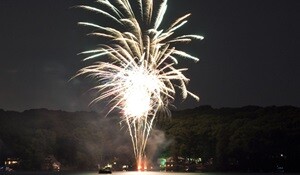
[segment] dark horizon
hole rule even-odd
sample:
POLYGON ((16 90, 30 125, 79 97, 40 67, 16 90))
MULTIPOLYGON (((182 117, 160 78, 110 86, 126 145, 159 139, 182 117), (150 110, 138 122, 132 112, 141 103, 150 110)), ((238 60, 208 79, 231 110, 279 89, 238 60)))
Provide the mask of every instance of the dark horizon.
MULTIPOLYGON (((188 87, 190 91, 200 96, 200 103, 189 97, 185 102, 178 97, 174 105, 179 109, 186 109, 208 104, 214 107, 239 107, 248 105, 265 106, 281 106, 288 105, 300 107, 300 83, 299 79, 300 71, 300 54, 299 50, 300 40, 300 29, 299 16, 300 2, 295 0, 287 1, 274 0, 256 1, 248 0, 242 1, 234 0, 227 2, 198 0, 194 1, 175 1, 169 0, 164 26, 191 11, 192 15, 187 24, 178 31, 185 33, 199 34, 206 38, 202 41, 195 41, 187 45, 182 46, 188 52, 200 58, 199 62, 195 63, 191 60, 180 60, 179 66, 190 68, 186 73, 187 77, 191 79, 188 87)), ((88 31, 76 23, 80 21, 91 21, 102 22, 101 15, 87 12, 81 9, 71 7, 81 4, 94 5, 92 1, 75 0, 54 2, 50 0, 39 1, 35 0, 22 1, 12 0, 5 0, 0 2, 0 19, 2 23, 0 30, 0 50, 1 54, 0 75, 1 88, 0 95, 0 108, 6 110, 23 111, 27 109, 40 108, 69 111, 89 111, 107 107, 105 101, 90 107, 89 103, 96 95, 91 91, 87 91, 95 84, 91 80, 80 77, 70 81, 71 77, 75 75, 78 70, 87 64, 80 61, 84 58, 76 53, 95 47, 96 39, 86 36, 88 31)))
MULTIPOLYGON (((260 108, 264 109, 269 108, 295 108, 300 109, 300 107, 289 105, 283 105, 279 106, 275 105, 265 106, 252 105, 248 105, 237 107, 214 107, 210 105, 199 105, 201 106, 196 106, 192 108, 178 109, 170 109, 171 112, 176 112, 189 111, 205 109, 205 110, 209 108, 213 110, 231 109, 234 110, 250 108, 260 108)), ((109 110, 105 109, 101 110, 100 109, 96 110, 88 109, 90 110, 83 110, 71 111, 60 109, 53 109, 45 108, 41 107, 43 108, 36 108, 26 109, 22 111, 14 110, 8 110, 0 108, 0 111, 9 112, 13 112, 22 113, 30 111, 36 111, 41 110, 57 112, 77 113, 83 112, 92 113, 102 114, 104 115, 108 114, 108 116, 112 116, 116 114, 119 115, 119 111, 115 110, 109 113, 106 112, 109 110)))

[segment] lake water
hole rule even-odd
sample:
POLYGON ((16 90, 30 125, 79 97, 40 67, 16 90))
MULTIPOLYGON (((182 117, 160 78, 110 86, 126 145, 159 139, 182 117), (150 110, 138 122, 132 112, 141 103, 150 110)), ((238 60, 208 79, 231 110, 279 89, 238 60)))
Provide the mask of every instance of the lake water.
MULTIPOLYGON (((131 171, 127 172, 113 172, 112 175, 274 175, 274 173, 199 173, 200 172, 195 173, 169 172, 136 172, 131 171)), ((98 173, 96 172, 51 172, 14 172, 12 173, 7 173, 7 175, 98 175, 98 173)), ((284 173, 284 175, 295 175, 300 173, 284 173)), ((281 173, 275 173, 277 175, 281 175, 281 173)), ((3 174, 1 173, 0 173, 1 175, 3 174)))

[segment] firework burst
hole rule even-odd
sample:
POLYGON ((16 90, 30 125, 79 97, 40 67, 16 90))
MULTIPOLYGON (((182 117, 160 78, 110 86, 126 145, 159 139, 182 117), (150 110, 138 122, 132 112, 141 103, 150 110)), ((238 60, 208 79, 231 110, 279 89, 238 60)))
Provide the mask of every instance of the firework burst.
POLYGON ((141 165, 141 160, 145 155, 145 150, 148 137, 154 120, 158 111, 162 110, 168 113, 168 106, 173 102, 176 90, 180 90, 184 99, 189 95, 198 100, 197 96, 187 90, 186 85, 189 80, 183 73, 188 68, 175 68, 178 63, 178 58, 183 57, 198 61, 198 58, 174 47, 174 43, 187 43, 194 39, 203 39, 203 37, 198 35, 188 35, 176 36, 175 31, 185 24, 190 14, 185 15, 177 19, 166 29, 160 29, 163 17, 167 9, 167 0, 155 1, 155 3, 159 3, 154 6, 153 0, 113 0, 97 0, 101 8, 84 5, 77 6, 79 7, 103 15, 115 22, 117 27, 109 27, 87 22, 79 22, 80 25, 89 26, 95 29, 90 35, 106 38, 110 41, 106 44, 102 44, 97 48, 80 53, 87 55, 84 60, 98 59, 92 65, 82 68, 76 76, 84 74, 92 77, 97 80, 97 84, 94 88, 98 90, 99 96, 91 102, 94 103, 106 99, 111 106, 110 111, 117 109, 122 113, 122 119, 127 123, 129 132, 131 137, 135 155, 138 165, 141 165), (132 9, 133 2, 139 8, 136 10, 132 9), (99 57, 105 57, 107 61, 99 61, 99 57), (157 6, 157 10, 153 9, 157 6))

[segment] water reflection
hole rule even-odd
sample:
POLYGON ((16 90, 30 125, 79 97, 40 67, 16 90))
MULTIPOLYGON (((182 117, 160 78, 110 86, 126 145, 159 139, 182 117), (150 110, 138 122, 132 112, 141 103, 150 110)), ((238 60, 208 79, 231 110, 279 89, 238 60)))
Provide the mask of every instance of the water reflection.
MULTIPOLYGON (((274 175, 274 173, 200 173, 202 172, 192 173, 174 172, 139 172, 130 171, 126 172, 113 172, 112 175, 274 175)), ((96 172, 11 172, 13 173, 9 173, 9 175, 100 175, 96 172)), ((292 174, 294 173, 284 173, 284 175, 295 175, 298 173, 292 174)), ((277 174, 281 175, 283 174, 279 173, 277 174)), ((2 175, 1 172, 0 175, 2 175)))

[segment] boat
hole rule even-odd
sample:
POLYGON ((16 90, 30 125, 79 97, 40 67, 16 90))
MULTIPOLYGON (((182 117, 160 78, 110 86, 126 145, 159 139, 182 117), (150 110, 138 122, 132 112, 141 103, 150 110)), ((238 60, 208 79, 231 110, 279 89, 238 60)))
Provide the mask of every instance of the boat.
POLYGON ((100 169, 98 172, 98 174, 112 174, 112 171, 109 169, 100 169))

